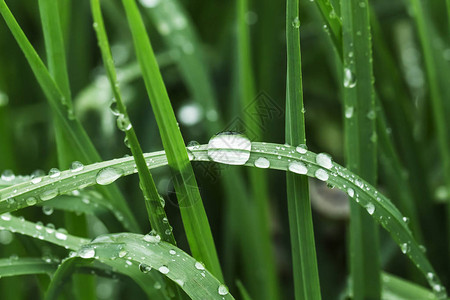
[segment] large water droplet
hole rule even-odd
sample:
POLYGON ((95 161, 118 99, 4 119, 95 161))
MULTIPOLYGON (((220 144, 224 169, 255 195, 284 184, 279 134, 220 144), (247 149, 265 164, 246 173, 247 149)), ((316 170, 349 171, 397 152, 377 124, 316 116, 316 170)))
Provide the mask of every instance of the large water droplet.
POLYGON ((315 173, 315 177, 320 180, 323 181, 325 181, 329 179, 329 176, 327 172, 323 169, 317 169, 315 173))
POLYGON ((316 163, 320 165, 322 167, 327 169, 331 169, 332 167, 333 166, 331 157, 327 154, 323 153, 318 153, 316 157, 316 163))
POLYGON ((308 169, 307 168, 305 164, 301 162, 293 162, 289 164, 288 169, 290 171, 294 173, 301 174, 307 174, 308 169))
POLYGON ((117 168, 111 167, 107 167, 101 170, 100 170, 96 177, 96 182, 101 185, 107 185, 112 183, 122 176, 123 174, 123 170, 117 168))
POLYGON ((27 205, 32 206, 36 204, 37 203, 37 199, 35 197, 31 196, 27 198, 26 201, 27 205))
POLYGON ((230 132, 225 132, 216 135, 209 140, 208 147, 208 155, 213 161, 232 165, 243 165, 248 161, 250 157, 251 143, 248 138, 241 134, 230 132))
POLYGON ((141 4, 145 7, 151 8, 156 6, 162 1, 160 0, 140 0, 141 4))
POLYGON ((356 83, 356 78, 354 74, 353 74, 349 68, 345 68, 344 71, 344 79, 343 84, 345 88, 353 88, 355 87, 357 82, 356 83))
POLYGON ((223 296, 228 294, 228 289, 225 285, 221 284, 218 288, 218 292, 220 296, 221 295, 223 296))
POLYGON ((269 168, 270 164, 270 162, 267 158, 261 157, 260 157, 256 159, 254 165, 259 168, 269 168))
POLYGON ((82 249, 78 251, 78 255, 82 258, 86 259, 93 258, 95 255, 95 250, 92 248, 82 248, 82 249))

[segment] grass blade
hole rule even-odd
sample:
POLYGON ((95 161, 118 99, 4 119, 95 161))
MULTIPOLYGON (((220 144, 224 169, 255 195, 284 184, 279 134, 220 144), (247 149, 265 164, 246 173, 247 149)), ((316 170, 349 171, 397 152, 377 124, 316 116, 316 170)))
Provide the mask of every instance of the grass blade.
POLYGON ((24 258, 16 258, 0 259, 0 275, 3 279, 4 277, 17 276, 35 274, 44 274, 49 275, 53 273, 56 269, 57 265, 53 262, 48 262, 40 258, 24 258))
POLYGON ((130 120, 125 106, 122 100, 122 96, 119 88, 119 84, 104 24, 99 0, 91 0, 91 8, 98 40, 103 60, 108 76, 117 106, 118 114, 118 123, 121 119, 127 123, 120 126, 125 133, 138 170, 140 182, 140 186, 144 195, 148 216, 152 229, 161 236, 163 240, 171 243, 176 244, 171 227, 169 223, 161 201, 161 197, 158 192, 152 176, 147 166, 139 143, 135 132, 130 120))
MULTIPOLYGON (((307 177, 295 175, 289 172, 286 176, 287 182, 287 194, 293 266, 294 275, 295 299, 321 299, 321 295, 314 238, 314 234, 312 218, 311 205, 309 197, 309 190, 307 177)), ((306 145, 301 66, 300 38, 299 31, 300 26, 299 13, 299 0, 287 0, 286 23, 287 61, 286 113, 286 143, 293 145, 306 145)))
MULTIPOLYGON (((345 148, 347 164, 350 170, 356 173, 374 185, 377 179, 376 140, 375 120, 376 116, 375 103, 375 93, 373 83, 371 32, 370 33, 368 1, 355 1, 341 1, 342 14, 344 82, 345 128, 345 148), (347 114, 348 110, 352 110, 352 115, 347 114)), ((378 232, 375 222, 357 205, 351 202, 350 231, 350 244, 349 255, 353 294, 354 299, 379 299, 381 295, 380 276, 380 262, 378 232)))
MULTIPOLYGON (((62 102, 63 95, 49 73, 47 69, 30 43, 7 6, 4 0, 0 0, 0 12, 17 42, 22 50, 34 74, 45 94, 53 111, 53 115, 56 121, 62 127, 65 134, 64 138, 66 142, 64 145, 70 145, 70 148, 76 149, 79 159, 84 162, 91 163, 102 160, 101 159, 89 138, 79 122, 74 118, 73 114, 62 102)), ((139 227, 126 204, 117 187, 110 187, 107 189, 102 189, 103 193, 105 193, 122 215, 122 222, 125 228, 134 231, 139 231, 139 227)))
POLYGON ((209 270, 220 279, 223 278, 221 269, 209 224, 199 192, 195 176, 192 169, 180 130, 178 126, 164 83, 157 64, 153 50, 137 6, 134 0, 122 0, 133 37, 136 52, 141 68, 148 95, 156 118, 163 144, 174 178, 174 184, 185 229, 189 244, 194 257, 203 261, 209 270))

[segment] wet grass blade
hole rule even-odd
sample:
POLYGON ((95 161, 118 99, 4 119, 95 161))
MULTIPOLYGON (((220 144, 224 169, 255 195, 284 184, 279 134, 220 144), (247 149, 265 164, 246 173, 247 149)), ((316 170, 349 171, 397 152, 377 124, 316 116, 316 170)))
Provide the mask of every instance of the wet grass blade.
MULTIPOLYGON (((61 128, 64 133, 65 145, 71 145, 69 147, 76 150, 80 161, 87 163, 92 163, 101 159, 89 138, 78 120, 74 119, 73 114, 65 105, 62 100, 64 96, 52 78, 47 69, 30 43, 7 6, 4 0, 0 0, 0 13, 23 52, 50 105, 52 109, 54 118, 61 128)), ((117 187, 113 186, 102 190, 114 204, 123 216, 122 221, 125 228, 134 231, 139 231, 139 227, 131 212, 126 204, 117 187)))
POLYGON ((439 299, 431 291, 426 289, 423 287, 418 285, 402 279, 390 274, 382 273, 381 277, 382 279, 382 299, 424 299, 434 300, 439 299))
MULTIPOLYGON (((270 163, 269 168, 283 171, 294 170, 303 173, 306 169, 306 175, 326 182, 347 193, 352 201, 365 208, 368 214, 385 228, 395 242, 426 278, 433 291, 439 299, 446 299, 446 292, 434 270, 426 257, 420 244, 416 242, 402 214, 388 199, 371 185, 355 174, 336 163, 326 164, 327 168, 317 162, 317 154, 307 151, 303 154, 298 153, 295 147, 268 143, 259 143, 253 142, 250 158, 245 165, 253 168, 257 159, 266 158, 270 163), (295 168, 291 165, 295 163, 295 168)), ((28 206, 25 201, 27 196, 41 193, 50 187, 57 187, 63 192, 68 192, 77 189, 81 186, 87 187, 96 183, 95 179, 100 170, 106 167, 123 169, 123 175, 134 174, 135 170, 133 158, 128 157, 87 166, 82 174, 78 173, 76 177, 69 171, 62 172, 60 179, 44 177, 41 185, 33 188, 33 184, 29 182, 0 190, 0 212, 8 211, 8 205, 6 200, 15 189, 18 196, 18 204, 22 207, 28 206)), ((40 227, 33 223, 21 220, 9 214, 2 214, 0 218, 0 226, 6 230, 37 237, 41 235, 43 240, 71 249, 77 250, 82 245, 87 243, 87 239, 82 239, 65 234, 56 234, 55 229, 40 227)), ((151 162, 150 169, 167 165, 167 159, 163 151, 143 155, 151 162)), ((191 151, 196 161, 210 161, 208 154, 208 145, 201 145, 191 151)), ((225 147, 222 151, 234 151, 225 147)))
MULTIPOLYGON (((287 184, 287 195, 293 267, 294 276, 295 298, 299 300, 302 299, 321 299, 320 284, 317 263, 311 207, 309 196, 308 177, 297 175, 289 172, 286 176, 287 184)), ((299 13, 299 0, 287 0, 286 21, 287 63, 286 108, 286 143, 292 145, 306 145, 302 81, 301 64, 300 37, 299 30, 300 26, 299 13)))
POLYGON ((5 277, 38 274, 42 274, 51 275, 56 269, 58 265, 54 262, 48 262, 40 258, 35 258, 21 257, 19 258, 7 258, 0 259, 0 275, 3 279, 5 277))
MULTIPOLYGON (((371 35, 369 21, 369 1, 353 1, 341 1, 343 40, 343 88, 345 123, 344 121, 346 163, 349 169, 375 186, 377 180, 377 150, 375 119, 376 118, 374 81, 373 76, 371 35)), ((381 295, 380 276, 380 260, 378 234, 378 229, 376 224, 359 206, 352 202, 350 206, 351 210, 350 223, 350 247, 349 252, 350 270, 354 299, 379 299, 381 295)))
POLYGON ((136 54, 141 67, 144 81, 158 126, 163 144, 173 175, 173 180, 187 237, 193 256, 204 262, 208 269, 219 279, 223 278, 221 269, 211 231, 192 167, 190 163, 183 139, 174 114, 153 50, 139 11, 134 0, 123 0, 123 3, 133 38, 136 54))
MULTIPOLYGON (((255 260, 259 262, 264 261, 264 266, 258 266, 258 272, 263 274, 258 279, 251 279, 251 284, 253 296, 258 299, 278 299, 280 294, 275 263, 275 256, 272 244, 269 225, 271 221, 269 211, 269 193, 267 181, 267 175, 265 171, 255 168, 249 170, 251 194, 253 199, 249 204, 249 208, 257 211, 252 214, 257 228, 255 233, 257 234, 259 243, 259 248, 254 250, 254 255, 259 257, 255 260)), ((237 66, 236 76, 238 95, 240 106, 240 110, 245 125, 245 132, 251 140, 262 140, 262 124, 261 115, 258 111, 258 105, 256 97, 254 77, 252 62, 252 56, 249 26, 246 21, 246 16, 249 10, 248 4, 247 0, 236 0, 237 30, 237 66)), ((255 277, 250 269, 250 277, 255 277)))
POLYGON ((163 240, 171 243, 176 244, 171 227, 168 220, 159 194, 152 176, 146 164, 142 150, 122 99, 116 72, 104 24, 99 0, 91 0, 91 8, 95 26, 94 26, 99 44, 104 65, 109 79, 116 103, 112 103, 112 105, 117 104, 116 108, 117 120, 119 128, 124 131, 127 139, 137 167, 140 181, 140 187, 143 193, 150 223, 153 230, 160 235, 163 240))

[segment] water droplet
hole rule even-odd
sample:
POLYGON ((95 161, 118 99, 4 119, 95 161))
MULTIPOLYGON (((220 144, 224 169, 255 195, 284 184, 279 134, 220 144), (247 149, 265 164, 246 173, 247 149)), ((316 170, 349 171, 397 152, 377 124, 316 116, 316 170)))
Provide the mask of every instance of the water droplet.
POLYGON ((110 103, 110 104, 109 108, 112 114, 119 117, 120 113, 117 106, 117 102, 115 98, 113 98, 110 103))
POLYGON ((251 144, 250 140, 246 137, 244 135, 232 132, 226 132, 215 135, 211 138, 208 144, 208 155, 212 160, 217 162, 222 163, 233 165, 243 165, 249 160, 250 156, 251 144))
POLYGON ((157 289, 161 289, 161 287, 162 287, 160 282, 158 281, 157 280, 154 284, 154 288, 157 289))
POLYGON ((46 201, 55 198, 59 193, 58 189, 49 189, 51 190, 47 190, 40 194, 39 198, 43 201, 46 201))
POLYGON ((296 162, 289 163, 288 170, 294 173, 301 174, 307 174, 308 169, 307 168, 305 164, 301 162, 296 162))
POLYGON ((367 211, 370 215, 374 215, 373 214, 375 210, 375 207, 372 203, 368 203, 365 207, 367 211))
POLYGON ((203 264, 199 262, 196 262, 195 264, 195 268, 199 270, 205 270, 205 268, 203 264))
POLYGON ((172 255, 176 255, 176 251, 172 249, 168 251, 170 252, 169 253, 172 255))
POLYGON ((107 167, 101 170, 100 170, 96 177, 96 182, 101 185, 107 185, 112 183, 122 176, 123 174, 123 170, 117 168, 111 167, 107 167))
POLYGON ((401 250, 403 254, 406 254, 409 250, 409 245, 407 243, 403 243, 402 245, 401 243, 401 250))
POLYGON ((270 162, 267 158, 261 157, 260 157, 255 160, 254 165, 259 168, 269 168, 270 164, 270 162))
POLYGON ((71 167, 71 172, 78 172, 83 170, 84 166, 81 162, 77 161, 73 161, 75 162, 72 162, 71 167))
POLYGON ((354 107, 352 106, 346 106, 345 111, 345 117, 348 119, 352 118, 354 110, 354 107))
POLYGON ((95 255, 95 250, 92 248, 81 248, 83 249, 79 250, 78 255, 82 258, 86 259, 93 258, 95 255))
POLYGON ((370 110, 367 114, 367 118, 371 120, 374 120, 376 117, 376 112, 374 110, 370 110))
POLYGON ((198 123, 202 120, 204 113, 203 115, 203 110, 201 106, 199 104, 195 103, 189 103, 191 104, 186 104, 182 106, 181 107, 178 111, 178 118, 180 122, 184 125, 188 126, 192 126, 198 123))
POLYGON ((127 131, 131 129, 132 127, 132 126, 127 116, 120 114, 117 118, 117 124, 118 128, 122 131, 127 131))
POLYGON ((323 169, 317 169, 315 173, 315 177, 320 180, 323 181, 325 181, 329 179, 329 176, 327 172, 323 169))
POLYGON ((298 17, 299 16, 295 17, 293 21, 292 22, 292 26, 295 28, 299 28, 300 26, 300 21, 298 17))
POLYGON ((296 151, 301 154, 303 154, 307 153, 307 149, 308 149, 306 145, 305 144, 301 144, 296 147, 296 151))
POLYGON ((160 234, 159 236, 156 232, 157 231, 152 230, 149 234, 145 235, 143 238, 146 242, 155 243, 159 243, 161 240, 160 234))
POLYGON ((344 71, 344 79, 343 84, 345 88, 354 88, 356 85, 356 80, 355 76, 351 71, 349 68, 345 68, 344 71))
POLYGON ((219 284, 218 291, 219 295, 222 295, 223 296, 228 294, 228 289, 225 285, 221 284, 220 286, 219 284))
POLYGON ((169 269, 167 266, 163 265, 164 266, 159 267, 158 271, 159 269, 159 273, 160 272, 163 274, 168 274, 170 270, 169 269))
POLYGON ((37 199, 35 197, 31 196, 32 197, 28 197, 26 200, 27 205, 32 206, 36 204, 37 203, 37 199))
POLYGON ((349 188, 348 187, 347 192, 350 197, 354 197, 354 193, 355 193, 353 189, 352 188, 349 188))
POLYGON ((147 272, 151 271, 152 268, 149 265, 142 263, 140 264, 139 265, 139 270, 143 273, 149 273, 147 272))
POLYGON ((123 250, 121 250, 120 252, 119 250, 118 257, 121 258, 125 257, 128 253, 127 251, 123 250))
POLYGON ((403 217, 402 219, 407 225, 409 222, 409 218, 405 217, 403 217))
POLYGON ((183 287, 185 283, 183 280, 179 279, 175 279, 174 281, 180 286, 183 287))
POLYGON ((323 153, 318 153, 316 157, 316 163, 320 165, 322 167, 327 169, 331 169, 332 167, 333 166, 331 157, 327 154, 323 153))
POLYGON ((11 171, 13 170, 4 170, 1 175, 1 179, 5 181, 11 181, 15 179, 15 176, 13 172, 11 171))
POLYGON ((0 218, 5 221, 10 221, 11 219, 11 215, 9 213, 5 213, 1 215, 0 214, 0 218))
POLYGON ((61 175, 61 171, 60 170, 56 168, 52 168, 52 170, 51 168, 48 174, 51 178, 56 178, 60 176, 61 175))
POLYGON ((67 235, 65 233, 57 231, 56 233, 55 231, 55 237, 59 240, 67 240, 67 235))
POLYGON ((45 215, 51 215, 54 211, 53 207, 49 206, 44 206, 43 205, 42 210, 45 215))
POLYGON ((127 148, 131 148, 128 137, 126 135, 124 138, 124 142, 123 140, 124 143, 127 148))

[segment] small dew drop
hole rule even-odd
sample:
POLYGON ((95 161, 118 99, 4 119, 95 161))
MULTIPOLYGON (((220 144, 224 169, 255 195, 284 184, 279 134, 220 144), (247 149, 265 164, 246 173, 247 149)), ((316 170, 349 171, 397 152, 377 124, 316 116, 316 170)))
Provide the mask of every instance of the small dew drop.
POLYGON ((300 21, 298 17, 299 16, 295 17, 293 21, 292 20, 292 25, 293 27, 298 29, 300 26, 300 21))
POLYGON ((269 168, 270 164, 270 162, 267 158, 261 157, 260 157, 256 159, 254 165, 259 168, 269 168))
POLYGON ((82 248, 78 253, 78 255, 82 258, 86 259, 93 258, 95 255, 95 250, 92 248, 82 248))
POLYGON ((406 254, 409 250, 409 245, 407 243, 403 243, 401 246, 401 250, 403 254, 406 254))
POLYGON ((348 119, 352 118, 354 111, 354 107, 352 106, 347 106, 345 109, 345 117, 348 119))
POLYGON ((56 168, 52 168, 52 170, 51 168, 48 175, 52 178, 56 178, 60 176, 61 175, 61 171, 60 170, 56 168))
POLYGON ((343 84, 345 88, 354 88, 356 85, 356 80, 355 76, 351 71, 349 68, 345 68, 344 71, 344 79, 343 84))
POLYGON ((353 189, 352 188, 348 188, 347 191, 348 195, 353 198, 355 193, 353 189))
POLYGON ((220 296, 221 295, 223 296, 228 294, 228 289, 225 285, 221 284, 218 288, 218 292, 220 296))
POLYGON ((67 235, 64 233, 57 231, 56 230, 55 235, 56 239, 61 240, 67 240, 67 235))
POLYGON ((58 189, 49 189, 51 190, 47 190, 40 194, 39 198, 43 201, 46 201, 55 198, 59 193, 58 189))
POLYGON ((83 170, 84 166, 81 162, 77 161, 73 161, 75 162, 72 162, 71 167, 70 169, 72 173, 78 172, 83 170))
POLYGON ((301 174, 307 174, 308 170, 305 164, 301 162, 296 162, 289 163, 288 170, 294 173, 301 174))
POLYGON ((122 176, 123 174, 123 170, 117 168, 111 167, 107 167, 101 170, 100 170, 96 177, 96 182, 101 185, 107 185, 112 183, 122 176))
POLYGON ((152 268, 149 265, 142 263, 140 264, 139 265, 139 270, 143 273, 149 273, 147 272, 151 271, 152 268))
POLYGON ((35 197, 31 196, 32 197, 28 197, 26 200, 27 205, 32 206, 36 204, 37 203, 37 199, 35 197))
POLYGON ((1 175, 1 179, 5 181, 11 181, 15 179, 15 176, 13 172, 11 171, 13 170, 4 170, 1 175))
POLYGON ((160 272, 163 274, 168 274, 170 270, 169 269, 167 266, 163 265, 164 266, 159 267, 158 271, 159 269, 159 273, 160 272))
POLYGON ((117 118, 117 127, 122 131, 127 131, 131 129, 132 127, 132 126, 129 120, 125 115, 121 114, 119 114, 117 118))
POLYGON ((11 215, 9 213, 5 213, 1 215, 0 214, 0 218, 5 221, 10 221, 11 219, 11 215))
POLYGON ((203 264, 199 262, 196 262, 195 264, 195 268, 199 270, 205 270, 205 268, 203 264))
POLYGON ((317 169, 315 173, 315 177, 320 180, 323 181, 325 181, 329 179, 329 176, 327 172, 323 169, 317 169))
POLYGON ((151 232, 143 237, 144 241, 152 243, 159 243, 161 241, 161 237, 153 230, 151 232))
POLYGON ((375 210, 375 207, 372 203, 368 203, 365 207, 367 211, 370 215, 374 215, 373 214, 375 210))
POLYGON ((118 257, 121 258, 125 257, 128 253, 127 251, 123 250, 122 250, 118 253, 118 257))
POLYGON ((305 144, 301 144, 296 147, 296 151, 301 154, 305 154, 307 153, 307 149, 308 149, 306 145, 305 144))

